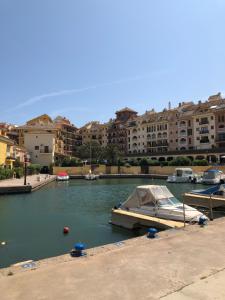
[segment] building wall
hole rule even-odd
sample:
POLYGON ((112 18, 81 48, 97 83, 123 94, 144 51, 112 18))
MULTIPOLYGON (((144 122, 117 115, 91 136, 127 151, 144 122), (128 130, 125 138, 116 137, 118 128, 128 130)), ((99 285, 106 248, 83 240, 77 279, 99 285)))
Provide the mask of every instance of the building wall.
POLYGON ((216 146, 215 142, 216 138, 215 125, 215 117, 213 113, 201 113, 203 114, 195 115, 193 118, 193 122, 194 142, 194 148, 197 149, 210 149, 216 146))
POLYGON ((6 160, 7 144, 1 141, 0 142, 0 166, 6 165, 5 164, 6 160))
POLYGON ((24 145, 30 155, 31 162, 39 164, 43 166, 48 166, 52 163, 54 163, 55 143, 55 135, 52 133, 48 133, 44 132, 42 133, 39 132, 35 133, 24 133, 24 145))

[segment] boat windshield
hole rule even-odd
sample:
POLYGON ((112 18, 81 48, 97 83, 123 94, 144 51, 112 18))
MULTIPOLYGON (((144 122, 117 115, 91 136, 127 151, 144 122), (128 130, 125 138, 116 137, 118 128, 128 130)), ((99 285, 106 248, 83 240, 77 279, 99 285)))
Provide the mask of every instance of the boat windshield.
MULTIPOLYGON (((217 174, 216 172, 204 172, 203 177, 205 179, 212 179, 216 178, 217 174)), ((219 173, 218 174, 219 176, 219 173)))
POLYGON ((192 175, 192 171, 190 170, 185 170, 180 169, 176 170, 176 173, 177 177, 181 177, 187 175, 192 175))
POLYGON ((161 199, 158 201, 158 205, 161 206, 169 206, 173 205, 171 206, 176 206, 180 204, 180 201, 174 197, 169 198, 161 199))

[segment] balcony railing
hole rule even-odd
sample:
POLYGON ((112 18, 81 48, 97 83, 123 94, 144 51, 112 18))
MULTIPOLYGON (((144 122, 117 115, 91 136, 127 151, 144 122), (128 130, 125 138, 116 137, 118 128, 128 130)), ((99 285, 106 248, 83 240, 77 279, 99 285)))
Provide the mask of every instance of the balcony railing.
POLYGON ((200 133, 198 134, 208 134, 209 132, 209 130, 203 130, 198 132, 200 133))
POLYGON ((201 121, 200 120, 199 125, 204 125, 209 124, 209 123, 208 119, 207 121, 201 121))
POLYGON ((200 140, 201 145, 202 144, 205 144, 211 142, 208 140, 200 140))

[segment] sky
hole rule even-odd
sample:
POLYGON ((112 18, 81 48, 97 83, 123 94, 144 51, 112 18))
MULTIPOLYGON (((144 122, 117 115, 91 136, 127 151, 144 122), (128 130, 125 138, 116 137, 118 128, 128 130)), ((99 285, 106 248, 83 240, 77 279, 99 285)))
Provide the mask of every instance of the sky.
POLYGON ((205 100, 211 95, 220 92, 225 93, 225 0, 217 0, 93 0, 0 0, 0 120, 20 125, 37 116, 46 113, 53 118, 60 114, 68 118, 79 127, 90 121, 96 120, 106 122, 115 116, 115 111, 127 106, 141 114, 153 108, 158 112, 168 106, 169 100, 174 108, 179 102, 205 100))

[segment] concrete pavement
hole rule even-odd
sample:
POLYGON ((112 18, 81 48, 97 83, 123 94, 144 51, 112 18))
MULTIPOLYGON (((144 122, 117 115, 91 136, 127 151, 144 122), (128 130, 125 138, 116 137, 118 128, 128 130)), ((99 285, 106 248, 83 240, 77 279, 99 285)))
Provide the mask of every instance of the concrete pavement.
POLYGON ((150 239, 143 237, 132 239, 120 244, 109 245, 98 249, 89 249, 87 257, 77 258, 72 258, 68 255, 37 262, 37 269, 24 271, 19 267, 0 270, 0 300, 7 300, 48 300, 65 300, 69 299, 88 300, 94 299, 101 300, 121 299, 125 300, 142 299, 185 299, 225 299, 225 254, 225 219, 217 219, 204 228, 197 226, 188 226, 184 229, 166 231, 160 233, 160 237, 156 239, 150 239), (15 273, 11 276, 6 276, 10 271, 15 273))

